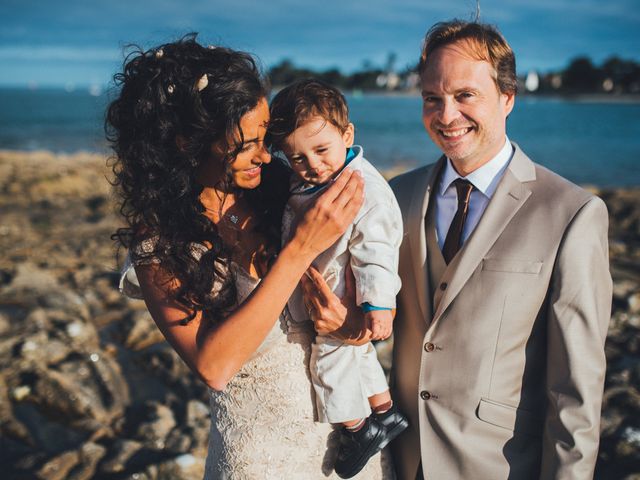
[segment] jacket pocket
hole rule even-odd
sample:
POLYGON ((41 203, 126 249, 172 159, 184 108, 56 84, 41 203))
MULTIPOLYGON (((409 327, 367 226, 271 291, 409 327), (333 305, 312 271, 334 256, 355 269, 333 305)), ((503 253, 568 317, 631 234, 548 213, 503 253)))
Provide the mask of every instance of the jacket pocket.
POLYGON ((481 398, 477 410, 477 415, 479 419, 490 424, 516 432, 522 432, 533 436, 542 437, 543 419, 533 412, 501 403, 485 398, 481 398))
POLYGON ((482 266, 482 270, 487 271, 532 274, 539 274, 542 268, 543 262, 536 262, 505 259, 483 259, 482 266))

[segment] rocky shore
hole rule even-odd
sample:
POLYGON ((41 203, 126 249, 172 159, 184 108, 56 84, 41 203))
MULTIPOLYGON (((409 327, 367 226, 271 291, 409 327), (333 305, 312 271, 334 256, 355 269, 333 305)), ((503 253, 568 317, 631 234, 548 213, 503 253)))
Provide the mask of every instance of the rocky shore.
MULTIPOLYGON (((3 478, 82 479, 94 478, 171 479, 202 478, 207 447, 209 422, 207 389, 198 382, 160 335, 141 301, 127 299, 118 293, 117 253, 109 237, 119 224, 109 183, 110 172, 101 156, 89 154, 66 156, 40 152, 29 153, 0 151, 0 379, 0 462, 3 478)), ((611 267, 614 280, 614 305, 606 349, 609 364, 605 388, 600 453, 596 479, 640 479, 640 252, 640 188, 597 191, 609 206, 611 267)), ((389 345, 381 345, 381 354, 389 350, 389 345)))

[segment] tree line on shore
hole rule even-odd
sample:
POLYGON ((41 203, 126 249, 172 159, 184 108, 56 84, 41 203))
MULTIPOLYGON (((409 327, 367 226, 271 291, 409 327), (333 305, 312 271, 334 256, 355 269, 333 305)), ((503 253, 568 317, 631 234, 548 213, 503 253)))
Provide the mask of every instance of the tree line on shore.
MULTIPOLYGON (((612 56, 598 65, 585 55, 572 59, 564 69, 542 73, 534 70, 519 74, 519 91, 534 94, 538 93, 547 94, 551 93, 562 94, 640 94, 640 62, 612 56)), ((268 73, 272 83, 276 87, 283 86, 302 78, 311 77, 318 78, 348 91, 386 91, 409 92, 419 90, 419 79, 415 65, 399 70, 394 69, 396 54, 390 53, 385 66, 375 66, 366 61, 360 69, 347 75, 336 68, 319 71, 308 68, 296 66, 290 59, 285 59, 269 69, 268 73)))

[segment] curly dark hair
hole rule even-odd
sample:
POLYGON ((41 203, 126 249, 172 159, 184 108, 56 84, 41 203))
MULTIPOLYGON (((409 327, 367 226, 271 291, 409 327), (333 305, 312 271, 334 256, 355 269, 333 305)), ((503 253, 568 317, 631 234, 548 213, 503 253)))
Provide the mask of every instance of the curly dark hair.
MULTIPOLYGON (((182 323, 187 323, 201 310, 204 320, 216 322, 225 317, 237 302, 237 292, 228 266, 231 250, 224 245, 215 224, 203 214, 206 210, 199 198, 204 188, 196 180, 198 169, 203 162, 211 161, 211 146, 217 142, 228 143, 230 138, 241 138, 227 148, 228 152, 223 161, 227 167, 242 149, 244 136, 240 124, 241 118, 256 107, 268 94, 268 87, 251 55, 223 47, 204 47, 196 41, 197 34, 192 33, 175 42, 145 51, 135 45, 124 61, 123 71, 113 77, 119 92, 108 108, 105 123, 106 136, 115 154, 112 165, 120 201, 120 211, 127 223, 127 227, 118 229, 112 237, 118 245, 128 248, 134 263, 158 263, 172 280, 169 292, 189 313, 182 323), (205 74, 209 85, 199 91, 198 82, 205 74), (141 247, 144 239, 151 239, 152 249, 141 247)), ((287 199, 290 169, 276 159, 263 167, 261 185, 255 189, 243 192, 259 221, 257 229, 269 239, 259 255, 273 255, 279 247, 282 212, 287 199)), ((229 178, 224 178, 225 187, 233 189, 229 178)))

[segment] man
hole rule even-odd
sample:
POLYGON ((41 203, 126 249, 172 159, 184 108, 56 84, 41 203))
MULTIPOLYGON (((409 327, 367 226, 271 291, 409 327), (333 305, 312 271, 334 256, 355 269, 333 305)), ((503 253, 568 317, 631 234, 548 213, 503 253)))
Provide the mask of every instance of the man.
POLYGON ((399 176, 391 182, 403 213, 405 234, 400 254, 401 289, 395 326, 393 367, 394 397, 400 409, 410 417, 411 426, 393 444, 399 479, 530 479, 591 479, 598 451, 600 410, 605 370, 604 344, 610 314, 612 285, 608 268, 607 211, 601 200, 533 162, 506 135, 506 119, 513 108, 516 91, 515 58, 504 38, 492 26, 456 21, 435 25, 426 36, 419 66, 423 99, 423 122, 428 133, 445 155, 435 164, 399 176))

